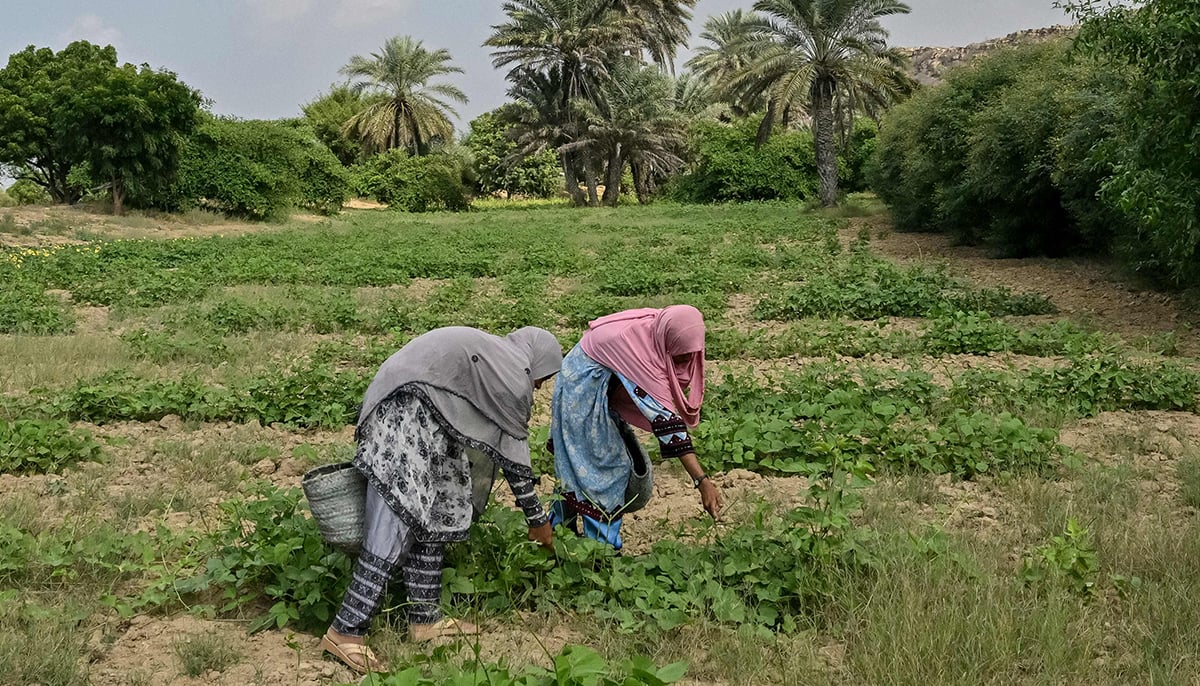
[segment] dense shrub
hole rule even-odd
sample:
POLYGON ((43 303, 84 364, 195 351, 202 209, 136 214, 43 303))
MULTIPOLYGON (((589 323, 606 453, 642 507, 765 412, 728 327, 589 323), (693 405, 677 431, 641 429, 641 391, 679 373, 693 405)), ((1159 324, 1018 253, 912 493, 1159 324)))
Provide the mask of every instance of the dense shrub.
POLYGON ((40 186, 26 179, 18 179, 6 191, 8 197, 18 205, 47 204, 51 202, 51 199, 47 192, 40 186))
MULTIPOLYGON (((1106 247, 1115 227, 1096 196, 1101 177, 1096 174, 1079 174, 1092 157, 1091 149, 1077 144, 1062 157, 1062 162, 1076 162, 1058 174, 1060 141, 1067 133, 1081 130, 1074 118, 1090 111, 1090 106, 1079 107, 1082 101, 1106 97, 1104 75, 1089 64, 1067 62, 1061 51, 1046 50, 1045 58, 1032 66, 973 117, 963 194, 959 199, 966 218, 979 218, 977 227, 986 241, 1011 254, 1060 254, 1106 247), (1068 207, 1075 207, 1081 214, 1073 216, 1068 207), (1072 194, 1068 203, 1065 189, 1072 194)), ((1092 146, 1106 129, 1091 128, 1092 146)))
POLYGON ((693 142, 695 162, 691 170, 676 179, 673 195, 684 202, 709 202, 790 199, 806 199, 816 196, 817 178, 813 140, 808 132, 787 132, 776 134, 759 149, 755 150, 756 124, 749 121, 733 127, 715 123, 703 123, 696 128, 693 142))
POLYGON ((348 193, 348 178, 337 158, 306 129, 277 122, 253 121, 213 118, 202 124, 188 142, 181 162, 180 179, 170 203, 182 206, 203 203, 232 214, 261 219, 278 216, 291 206, 300 205, 325 213, 338 212, 348 193))
POLYGON ((868 166, 877 148, 878 125, 870 119, 860 118, 855 121, 853 129, 848 132, 840 147, 839 156, 839 190, 848 193, 864 191, 868 188, 867 177, 868 166))
POLYGON ((1057 96, 1068 84, 1064 83, 1065 46, 1053 43, 1010 49, 982 59, 953 73, 944 84, 926 90, 896 108, 883 121, 869 183, 891 207, 901 230, 931 230, 951 233, 960 241, 974 243, 989 239, 998 228, 1008 236, 1029 228, 1031 214, 1039 225, 1064 224, 1060 197, 1050 180, 1054 157, 1053 138, 1058 133, 1057 96), (1019 207, 1011 206, 1009 198, 1019 193, 1024 200, 1019 207))
POLYGON ((394 149, 372 157, 355 169, 355 184, 357 192, 387 204, 393 208, 411 212, 442 210, 460 211, 470 207, 464 175, 468 172, 461 155, 441 154, 413 157, 401 149, 394 149))
POLYGON ((1200 170, 1200 27, 1196 0, 1150 0, 1140 9, 1119 6, 1102 14, 1093 14, 1094 2, 1067 4, 1082 7, 1079 16, 1084 19, 1080 42, 1084 53, 1115 63, 1132 72, 1116 106, 1115 144, 1107 150, 1115 172, 1103 183, 1103 199, 1122 210, 1135 227, 1121 248, 1137 270, 1175 285, 1200 284, 1200 170))
POLYGON ((470 122, 470 131, 463 142, 472 154, 476 182, 475 189, 481 194, 492 194, 503 191, 509 196, 551 197, 563 186, 563 173, 556 154, 550 149, 518 161, 511 159, 518 146, 508 135, 510 126, 505 122, 505 108, 485 113, 470 122))
POLYGON ((1137 270, 1175 287, 1200 283, 1200 193, 1200 102, 1194 95, 1200 87, 1200 29, 1194 0, 1150 0, 1141 8, 1100 9, 1097 1, 1066 3, 1084 23, 1077 40, 1022 47, 987 57, 953 73, 945 84, 926 90, 885 117, 868 180, 891 208, 899 229, 945 231, 964 243, 986 243, 1009 255, 1115 251, 1137 270))

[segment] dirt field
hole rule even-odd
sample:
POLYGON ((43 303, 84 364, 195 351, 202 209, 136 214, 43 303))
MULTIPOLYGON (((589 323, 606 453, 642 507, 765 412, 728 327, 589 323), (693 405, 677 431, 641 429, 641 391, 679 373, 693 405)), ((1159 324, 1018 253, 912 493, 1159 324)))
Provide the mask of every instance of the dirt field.
MULTIPOLYGON (((966 481, 946 475, 881 473, 868 489, 857 522, 881 530, 939 531, 1015 575, 1024 554, 1053 531, 1050 525, 1068 515, 1086 519, 1104 544, 1123 536, 1111 559, 1132 555, 1138 532, 1160 529, 1170 520, 1195 525, 1197 510, 1186 466, 1200 458, 1200 416, 1189 412, 1121 410, 1064 423, 1059 441, 1080 456, 1080 462, 1052 479, 984 476, 966 481)), ((347 457, 353 449, 353 430, 306 430, 232 422, 199 423, 168 416, 153 422, 75 423, 105 444, 106 461, 82 464, 62 475, 0 476, 0 501, 31 530, 51 527, 64 508, 89 507, 99 518, 127 521, 133 530, 151 530, 159 521, 179 530, 206 526, 224 500, 250 478, 263 478, 280 487, 298 486, 301 475, 317 461, 347 457)), ((106 686, 230 684, 311 686, 349 682, 353 676, 339 664, 323 659, 313 636, 284 629, 247 635, 245 621, 206 619, 183 612, 139 614, 125 620, 103 610, 78 624, 87 633, 84 671, 90 683, 106 686), (180 673, 180 644, 214 637, 237 653, 230 665, 191 678, 180 673)), ((1189 312, 1167 295, 1135 289, 1117 280, 1109 266, 1083 260, 990 260, 978 250, 951 246, 943 236, 892 233, 882 218, 853 220, 838 235, 846 243, 867 231, 875 253, 905 264, 943 265, 976 286, 1048 295, 1060 314, 1013 319, 1022 325, 1062 318, 1121 338, 1134 349, 1169 338, 1173 360, 1193 366, 1200 349, 1189 312)), ((189 217, 180 220, 145 217, 119 221, 73 209, 0 210, 13 230, 0 234, 0 246, 30 246, 120 237, 167 239, 274 231, 283 228, 189 217)), ((754 656, 758 679, 809 674, 815 683, 870 683, 877 664, 863 654, 869 633, 849 620, 845 631, 808 630, 761 644, 754 656)), ((485 620, 485 636, 462 647, 463 656, 477 650, 482 659, 549 665, 548 657, 570 642, 599 645, 615 656, 638 642, 598 638, 586 617, 531 613, 527 616, 485 620)), ((643 555, 658 538, 702 517, 699 500, 679 466, 660 463, 653 502, 625 522, 626 555, 643 555)), ((692 661, 688 684, 768 683, 730 677, 736 635, 694 627, 640 646, 664 658, 692 661)), ((734 469, 713 476, 726 498, 725 528, 743 525, 763 501, 785 509, 805 504, 807 480, 734 469)), ((916 364, 932 374, 934 383, 948 384, 968 369, 1024 370, 1065 364, 1062 357, 991 353, 923 357, 916 364)), ((1089 668, 1113 680, 1142 681, 1133 629, 1099 637, 1089 668)), ((77 337, 112 338, 129 326, 128 314, 118 322, 106 307, 79 307, 77 337)), ((713 374, 730 369, 766 374, 803 368, 816 359, 796 356, 770 360, 726 360, 713 363, 713 374)), ((731 294, 724 324, 739 330, 770 329, 776 324, 752 320, 752 294, 731 294)), ((378 650, 398 658, 417 654, 398 629, 383 629, 375 640, 378 650)), ((1109 626, 1122 611, 1119 599, 1107 610, 1084 608, 1088 626, 1109 626)), ((413 298, 427 298, 443 284, 418 278, 406 287, 413 298)), ((534 411, 534 426, 547 423, 549 390, 543 388, 534 411)), ((869 355, 858 362, 895 368, 913 361, 869 355)), ((894 318, 887 325, 900 330, 920 330, 922 320, 894 318)), ((500 297, 500 285, 483 283, 475 292, 500 297)), ((570 282, 553 276, 551 294, 570 289, 570 282)), ((1040 683, 1034 669, 1025 683, 1040 683)), ((300 217, 296 223, 328 221, 300 217)), ((539 490, 551 490, 549 476, 539 490)), ((93 369, 109 368, 103 359, 93 369)))

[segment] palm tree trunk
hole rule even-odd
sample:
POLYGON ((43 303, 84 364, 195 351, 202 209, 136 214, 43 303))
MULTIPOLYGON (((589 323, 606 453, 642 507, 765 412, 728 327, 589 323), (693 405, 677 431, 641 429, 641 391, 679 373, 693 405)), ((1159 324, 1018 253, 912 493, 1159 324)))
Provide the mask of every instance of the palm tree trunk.
POLYGON ((581 207, 585 205, 585 200, 576 172, 574 155, 565 152, 560 155, 562 160, 566 189, 572 200, 574 207, 581 207))
POLYGON ((755 145, 755 151, 768 141, 771 134, 776 113, 776 105, 775 101, 772 97, 768 102, 767 112, 764 117, 758 129, 755 145))
POLYGON ((409 121, 408 124, 411 128, 411 132, 413 144, 413 156, 420 156, 424 154, 422 150, 424 143, 421 138, 419 128, 411 113, 408 117, 409 121))
POLYGON ((585 149, 580 156, 584 178, 588 193, 588 206, 595 207, 599 205, 598 189, 597 191, 598 182, 595 168, 590 151, 585 149))
POLYGON ((833 95, 836 84, 832 78, 819 78, 814 80, 810 91, 812 100, 815 156, 819 180, 819 196, 821 204, 826 207, 835 206, 837 201, 837 168, 834 127, 833 95))
POLYGON ((615 207, 618 203, 621 191, 621 181, 625 164, 624 157, 620 143, 614 143, 610 151, 606 173, 605 188, 601 200, 601 204, 615 207))
POLYGON ((644 166, 632 161, 630 165, 633 178, 635 190, 639 204, 648 204, 652 190, 651 180, 644 166))

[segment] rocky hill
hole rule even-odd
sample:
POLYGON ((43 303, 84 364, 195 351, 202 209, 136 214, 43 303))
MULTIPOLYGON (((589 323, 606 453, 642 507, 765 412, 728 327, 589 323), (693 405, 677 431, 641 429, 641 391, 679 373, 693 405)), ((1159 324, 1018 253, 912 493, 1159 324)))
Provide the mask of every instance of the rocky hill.
POLYGON ((1054 26, 1043 28, 1021 31, 1002 37, 960 47, 928 47, 900 48, 910 59, 912 75, 921 83, 928 84, 938 83, 949 69, 1000 49, 1025 44, 1041 42, 1071 35, 1075 32, 1075 26, 1054 26))

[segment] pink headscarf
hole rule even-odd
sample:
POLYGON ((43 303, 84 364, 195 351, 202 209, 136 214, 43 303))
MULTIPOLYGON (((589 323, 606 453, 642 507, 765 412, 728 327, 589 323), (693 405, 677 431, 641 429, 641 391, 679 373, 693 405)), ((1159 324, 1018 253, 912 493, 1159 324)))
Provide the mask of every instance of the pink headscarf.
MULTIPOLYGON (((678 305, 660 309, 645 308, 623 311, 592 320, 581 341, 582 348, 588 356, 622 375, 682 418, 688 426, 697 426, 704 393, 704 371, 705 325, 701 312, 690 305, 678 305), (673 356, 690 355, 683 364, 675 364, 673 356), (686 397, 683 391, 685 387, 689 389, 686 397)), ((617 406, 620 416, 636 426, 650 431, 649 422, 636 409, 617 406)))

